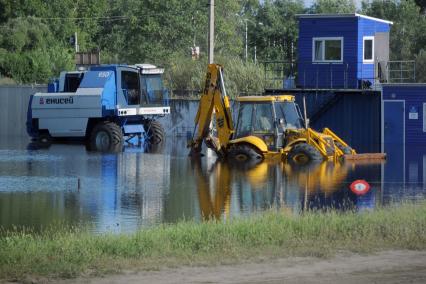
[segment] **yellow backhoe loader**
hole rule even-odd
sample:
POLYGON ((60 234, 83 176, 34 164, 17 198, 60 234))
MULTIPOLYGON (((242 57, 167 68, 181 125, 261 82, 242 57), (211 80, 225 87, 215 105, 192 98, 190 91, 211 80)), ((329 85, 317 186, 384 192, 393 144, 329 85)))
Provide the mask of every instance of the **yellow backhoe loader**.
POLYGON ((200 154, 203 141, 210 148, 221 158, 226 158, 239 162, 257 163, 265 159, 283 159, 300 164, 306 164, 312 161, 330 160, 335 161, 343 158, 350 159, 384 159, 386 155, 381 153, 367 154, 359 154, 329 129, 325 128, 322 132, 318 132, 308 127, 295 101, 294 96, 285 94, 270 96, 243 96, 236 99, 239 104, 238 120, 235 127, 233 122, 230 103, 225 89, 223 73, 223 66, 216 64, 208 64, 205 85, 200 101, 198 111, 196 115, 194 132, 188 142, 188 147, 191 148, 190 155, 200 154))

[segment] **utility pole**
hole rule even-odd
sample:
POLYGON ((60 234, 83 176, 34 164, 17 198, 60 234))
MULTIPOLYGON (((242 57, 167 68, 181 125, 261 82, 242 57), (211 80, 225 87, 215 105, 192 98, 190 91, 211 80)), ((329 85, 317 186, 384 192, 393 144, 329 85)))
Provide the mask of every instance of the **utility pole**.
POLYGON ((74 35, 75 39, 75 51, 76 53, 79 52, 79 48, 77 36, 77 32, 76 31, 74 35))
POLYGON ((209 26, 208 49, 208 58, 209 64, 212 64, 214 61, 214 0, 210 0, 209 8, 209 26))
POLYGON ((248 25, 247 21, 249 20, 245 19, 245 60, 247 63, 248 53, 248 25))

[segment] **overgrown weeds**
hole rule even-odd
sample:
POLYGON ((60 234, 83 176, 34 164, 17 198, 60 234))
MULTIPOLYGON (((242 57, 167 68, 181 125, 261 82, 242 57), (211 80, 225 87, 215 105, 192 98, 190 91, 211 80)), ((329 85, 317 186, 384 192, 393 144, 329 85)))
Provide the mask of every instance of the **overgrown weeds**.
POLYGON ((332 255, 338 251, 365 252, 387 249, 413 249, 420 250, 426 248, 426 203, 416 205, 410 204, 362 213, 353 212, 345 213, 334 212, 316 213, 304 213, 298 216, 279 212, 269 212, 246 218, 223 223, 213 221, 199 224, 194 222, 183 222, 172 225, 163 225, 149 229, 143 229, 135 233, 118 235, 111 234, 95 235, 90 233, 85 229, 46 229, 41 234, 28 231, 11 231, 3 232, 0 242, 0 279, 22 279, 29 275, 66 278, 75 277, 83 273, 100 274, 120 271, 124 268, 141 269, 156 269, 162 266, 175 266, 193 264, 204 264, 240 261, 255 257, 312 256, 320 257, 332 255))

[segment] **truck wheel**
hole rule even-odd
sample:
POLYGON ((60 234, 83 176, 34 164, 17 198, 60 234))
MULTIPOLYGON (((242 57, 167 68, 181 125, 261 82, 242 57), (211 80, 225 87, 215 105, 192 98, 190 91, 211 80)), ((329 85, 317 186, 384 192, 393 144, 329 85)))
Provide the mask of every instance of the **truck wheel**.
POLYGON ((51 146, 53 140, 51 136, 48 132, 41 132, 43 133, 39 133, 37 137, 36 136, 28 146, 28 149, 33 150, 43 149, 48 148, 51 146))
POLYGON ((36 142, 42 146, 46 146, 51 144, 52 143, 52 139, 51 135, 47 132, 42 132, 44 133, 40 133, 36 139, 36 142))
POLYGON ((149 143, 150 144, 154 145, 162 143, 164 140, 165 135, 164 130, 160 122, 152 120, 150 120, 144 125, 146 132, 147 130, 147 139, 149 143))
POLYGON ((229 151, 228 157, 234 162, 241 163, 259 163, 259 162, 263 161, 263 155, 256 149, 252 146, 247 144, 235 144, 233 145, 232 145, 229 151))
POLYGON ((107 121, 104 121, 97 124, 93 129, 90 136, 90 149, 97 151, 115 151, 120 150, 123 143, 123 134, 120 126, 115 123, 107 121))
POLYGON ((335 142, 335 146, 339 148, 341 151, 342 149, 343 154, 348 155, 352 154, 352 148, 348 146, 344 146, 340 143, 339 142, 335 142))
POLYGON ((289 152, 287 158, 288 161, 299 165, 305 165, 313 161, 320 161, 324 160, 320 152, 314 147, 306 143, 299 143, 301 144, 296 144, 289 152))

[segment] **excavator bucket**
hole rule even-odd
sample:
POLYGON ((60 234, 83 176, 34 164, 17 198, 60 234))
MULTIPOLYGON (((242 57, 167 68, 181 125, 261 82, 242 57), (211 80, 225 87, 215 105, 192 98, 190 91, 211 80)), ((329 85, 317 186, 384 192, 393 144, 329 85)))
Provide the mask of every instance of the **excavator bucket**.
POLYGON ((387 159, 386 158, 386 154, 384 153, 358 153, 353 149, 344 141, 338 136, 328 128, 324 128, 323 133, 324 134, 329 136, 333 138, 334 143, 340 151, 338 152, 342 152, 342 155, 336 155, 340 157, 341 157, 345 160, 351 161, 368 160, 377 160, 375 161, 387 159))

